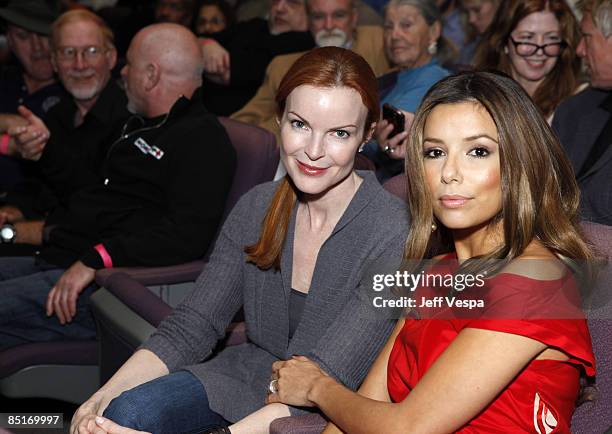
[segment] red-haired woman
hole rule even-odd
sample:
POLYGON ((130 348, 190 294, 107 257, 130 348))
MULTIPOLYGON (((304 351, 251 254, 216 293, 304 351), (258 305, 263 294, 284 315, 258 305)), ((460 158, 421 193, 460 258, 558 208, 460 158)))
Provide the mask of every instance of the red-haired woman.
MULTIPOLYGON (((352 163, 359 148, 370 138, 380 113, 375 76, 363 58, 348 50, 330 47, 313 50, 297 61, 284 78, 278 90, 278 120, 281 131, 281 157, 288 174, 282 181, 260 185, 244 196, 225 222, 209 263, 196 283, 195 289, 110 381, 81 406, 73 419, 72 432, 90 432, 98 425, 112 432, 117 425, 153 432, 198 432, 239 420, 263 406, 270 387, 270 373, 273 362, 298 354, 307 355, 341 383, 354 390, 361 382, 393 327, 392 320, 379 318, 371 308, 359 300, 361 280, 376 259, 401 260, 403 237, 407 229, 406 205, 382 189, 371 172, 354 172, 352 163), (249 342, 211 354, 239 307, 243 305, 249 342), (94 416, 104 413, 106 419, 97 423, 94 416)), ((302 411, 285 405, 271 407, 279 417, 302 411)))
POLYGON ((483 70, 497 69, 511 76, 520 83, 550 123, 552 119, 554 111, 561 101, 576 92, 579 84, 580 60, 576 53, 579 40, 578 26, 572 11, 565 0, 505 0, 501 4, 477 51, 475 63, 476 69, 483 70))

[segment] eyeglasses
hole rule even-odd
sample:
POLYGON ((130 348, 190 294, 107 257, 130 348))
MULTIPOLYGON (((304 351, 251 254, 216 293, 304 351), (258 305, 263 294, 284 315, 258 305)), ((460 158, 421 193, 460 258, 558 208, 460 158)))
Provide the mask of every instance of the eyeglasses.
POLYGON ((554 57, 558 56, 561 52, 563 48, 565 48, 567 44, 563 41, 548 43, 543 45, 539 45, 534 43, 524 42, 518 42, 513 39, 513 37, 508 38, 513 44, 515 48, 518 55, 522 57, 526 57, 530 56, 534 54, 541 49, 546 56, 550 57, 554 57))
POLYGON ((106 50, 99 46, 90 46, 82 48, 72 47, 60 47, 55 50, 57 56, 60 61, 74 61, 77 57, 78 53, 80 53, 83 59, 87 61, 95 61, 99 59, 106 50))

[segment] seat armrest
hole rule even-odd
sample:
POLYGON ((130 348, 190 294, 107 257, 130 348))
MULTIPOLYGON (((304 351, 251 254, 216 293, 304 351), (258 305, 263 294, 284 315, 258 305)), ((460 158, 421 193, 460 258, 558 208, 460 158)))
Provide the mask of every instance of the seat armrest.
POLYGON ((270 434, 320 434, 324 429, 327 423, 327 422, 320 414, 309 414, 305 415, 285 417, 274 420, 270 425, 270 434))
POLYGON ((136 281, 132 276, 122 272, 115 272, 107 277, 104 281, 104 288, 114 295, 122 302, 140 316, 156 328, 164 318, 170 314, 172 308, 140 282, 136 281))
POLYGON ((131 278, 145 286, 154 285, 168 285, 195 281, 201 272, 205 262, 203 259, 177 265, 161 267, 123 267, 103 269, 97 271, 95 277, 96 283, 102 287, 107 287, 107 280, 115 274, 120 273, 130 276, 131 278))

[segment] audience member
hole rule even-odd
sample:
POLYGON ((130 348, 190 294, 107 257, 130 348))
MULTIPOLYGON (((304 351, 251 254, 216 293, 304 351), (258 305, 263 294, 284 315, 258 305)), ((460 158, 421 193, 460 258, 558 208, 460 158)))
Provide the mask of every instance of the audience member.
POLYGON ((205 64, 204 87, 204 102, 207 108, 217 114, 228 116, 242 107, 251 99, 263 81, 267 65, 275 56, 310 49, 315 44, 307 28, 307 20, 304 0, 275 0, 271 5, 268 19, 257 18, 238 24, 227 30, 210 36, 215 39, 203 39, 203 51, 205 64))
POLYGON ((580 67, 580 60, 576 53, 579 37, 578 27, 574 15, 565 0, 503 0, 494 19, 477 51, 475 65, 477 70, 486 70, 497 69, 511 76, 521 84, 550 123, 554 111, 560 102, 577 90, 580 67))
POLYGON ((0 137, 0 192, 12 187, 31 174, 30 168, 6 156, 8 136, 2 135, 12 126, 26 124, 25 120, 17 114, 17 107, 22 104, 42 118, 59 100, 62 94, 61 86, 56 83, 50 59, 49 40, 50 27, 57 14, 45 0, 12 0, 4 7, 0 8, 0 17, 6 24, 6 33, 8 45, 16 60, 14 64, 5 65, 0 68, 0 137))
POLYGON ((384 37, 385 51, 390 62, 399 69, 380 78, 381 104, 387 103, 403 112, 406 121, 404 131, 398 134, 390 136, 395 126, 383 118, 377 125, 375 139, 366 145, 363 153, 375 162, 377 169, 377 177, 382 182, 404 171, 404 145, 413 116, 423 97, 432 85, 450 73, 439 64, 452 63, 454 56, 454 49, 441 34, 442 20, 440 12, 432 0, 390 0, 386 8, 384 37))
MULTIPOLYGON (((362 280, 376 258, 399 262, 403 246, 400 234, 407 230, 406 209, 402 201, 383 190, 371 172, 354 172, 353 163, 356 151, 371 136, 379 111, 375 76, 365 60, 349 50, 333 47, 313 49, 294 63, 282 81, 277 96, 282 141, 281 155, 289 174, 281 181, 261 185, 245 195, 227 219, 210 260, 196 284, 196 288, 147 341, 102 388, 80 407, 72 420, 72 432, 94 432, 96 415, 102 414, 118 424, 143 431, 176 433, 199 432, 240 419, 263 406, 270 383, 269 373, 273 362, 302 353, 318 361, 327 373, 352 389, 357 387, 381 346, 377 339, 386 339, 394 323, 389 319, 377 317, 375 312, 359 301, 362 280), (250 342, 221 350, 205 363, 230 321, 243 303, 250 342)), ((279 406, 274 409, 276 417, 302 413, 301 409, 279 406)))
MULTIPOLYGON (((238 21, 244 21, 258 16, 261 17, 266 17, 268 8, 273 0, 239 0, 237 6, 237 11, 238 21)), ((381 8, 371 0, 355 0, 355 6, 358 11, 358 25, 373 25, 382 26, 382 16, 380 12, 381 8)), ((373 0, 376 2, 384 2, 384 0, 373 0)))
POLYGON ((190 26, 192 22, 193 12, 194 7, 193 0, 156 0, 154 11, 155 21, 159 23, 173 23, 182 25, 186 27, 190 26))
MULTIPOLYGON (((32 223, 16 223, 24 219, 41 219, 56 206, 67 206, 71 196, 82 188, 99 183, 101 179, 101 166, 112 143, 119 138, 122 126, 129 116, 125 94, 111 78, 111 72, 116 62, 116 53, 113 43, 113 34, 101 18, 84 8, 63 13, 53 24, 51 41, 52 49, 52 62, 60 80, 70 95, 52 109, 44 122, 33 113, 23 107, 19 110, 29 125, 13 130, 15 134, 15 152, 21 150, 23 157, 37 162, 41 175, 39 183, 30 182, 28 187, 20 186, 9 192, 5 201, 8 205, 0 208, 0 225, 6 222, 15 224, 19 236, 16 241, 24 241, 21 237, 32 223), (10 211, 3 219, 1 214, 10 211)), ((14 249, 3 246, 0 250, 2 255, 13 254, 14 249)))
POLYGON ((501 0, 461 0, 462 6, 468 17, 469 26, 467 30, 467 36, 466 41, 460 52, 459 60, 459 64, 464 65, 472 65, 477 47, 481 40, 483 35, 493 20, 497 9, 501 0))
MULTIPOLYGON (((374 26, 357 26, 358 15, 353 0, 306 0, 310 33, 314 38, 317 46, 335 46, 348 48, 365 58, 377 76, 388 71, 389 65, 384 53, 382 29, 374 26)), ((262 127, 272 131, 280 141, 279 128, 276 117, 276 108, 275 97, 280 82, 291 66, 303 53, 295 53, 276 57, 267 68, 264 81, 253 98, 240 110, 232 115, 232 118, 262 127)))
MULTIPOLYGON (((454 45, 458 54, 462 50, 466 40, 466 30, 463 21, 463 13, 459 5, 459 0, 436 0, 436 4, 442 15, 442 35, 454 45)), ((458 57, 454 60, 457 61, 458 57)))
POLYGON ((88 303, 89 296, 95 288, 93 280, 96 269, 113 267, 170 265, 196 259, 205 253, 215 234, 224 208, 225 198, 232 181, 235 164, 235 153, 222 126, 202 105, 200 92, 196 90, 201 83, 202 66, 201 53, 195 36, 186 28, 175 24, 157 24, 146 28, 137 34, 128 50, 127 63, 122 72, 128 98, 128 109, 137 115, 127 121, 122 137, 109 148, 102 169, 103 180, 74 194, 67 208, 56 209, 46 220, 44 240, 36 257, 4 258, 0 261, 0 291, 6 299, 0 307, 0 350, 25 343, 69 339, 92 339, 96 334, 88 303))
POLYGON ((205 36, 222 31, 233 26, 235 20, 233 10, 229 4, 224 0, 200 0, 196 7, 196 15, 193 27, 194 33, 199 36, 205 36))
MULTIPOLYGON (((275 363, 272 374, 278 388, 268 401, 300 406, 318 406, 343 432, 360 433, 440 432, 570 432, 571 417, 581 390, 581 376, 595 377, 595 362, 588 328, 580 308, 578 282, 571 270, 594 257, 581 233, 577 213, 579 192, 569 162, 551 129, 520 85, 508 77, 490 73, 470 72, 444 79, 431 89, 416 114, 405 159, 414 170, 408 178, 408 198, 413 220, 406 245, 405 258, 421 263, 434 238, 451 251, 422 271, 426 276, 480 276, 483 282, 462 288, 452 283, 423 283, 411 296, 418 301, 400 320, 357 395, 323 372, 320 362, 303 356, 275 363), (458 305, 422 304, 422 296, 432 303, 445 297, 482 302, 482 307, 471 311, 458 305)), ((325 433, 340 432, 333 425, 325 433)))
POLYGON ((590 88, 568 99, 558 107, 553 120, 553 127, 557 133, 573 165, 577 181, 581 191, 581 212, 584 219, 612 226, 612 190, 609 183, 612 178, 612 103, 612 0, 584 0, 578 3, 583 13, 581 24, 582 37, 578 46, 578 55, 583 59, 590 77, 590 88))

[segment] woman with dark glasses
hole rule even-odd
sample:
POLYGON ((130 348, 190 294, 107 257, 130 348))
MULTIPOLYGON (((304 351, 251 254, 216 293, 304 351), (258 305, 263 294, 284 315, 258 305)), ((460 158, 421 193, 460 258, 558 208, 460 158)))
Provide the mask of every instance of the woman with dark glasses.
POLYGON ((504 72, 516 79, 532 98, 550 123, 555 109, 563 99, 575 92, 579 84, 578 79, 581 62, 575 53, 579 38, 576 20, 565 0, 503 0, 493 21, 479 47, 476 58, 476 68, 481 70, 496 69, 504 72))

